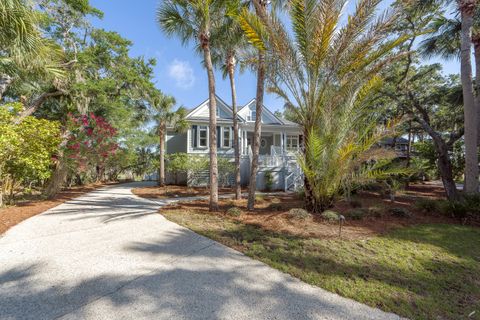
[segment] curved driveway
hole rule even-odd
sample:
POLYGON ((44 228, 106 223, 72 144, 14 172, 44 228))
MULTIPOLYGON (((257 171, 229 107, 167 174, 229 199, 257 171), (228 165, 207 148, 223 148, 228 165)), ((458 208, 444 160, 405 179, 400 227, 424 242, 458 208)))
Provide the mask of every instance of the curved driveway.
POLYGON ((151 201, 134 196, 129 190, 139 184, 122 184, 100 189, 70 201, 21 223, 0 237, 0 319, 238 319, 399 319, 394 315, 385 313, 306 284, 167 220, 156 212, 164 201, 151 201))

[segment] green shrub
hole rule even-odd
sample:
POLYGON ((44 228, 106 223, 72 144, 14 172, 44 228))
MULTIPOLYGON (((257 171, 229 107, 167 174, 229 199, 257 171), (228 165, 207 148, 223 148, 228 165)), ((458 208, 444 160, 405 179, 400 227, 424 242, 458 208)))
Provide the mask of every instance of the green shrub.
POLYGON ((480 196, 476 195, 464 195, 461 200, 453 201, 443 200, 438 202, 438 208, 441 214, 457 219, 466 220, 480 220, 480 196))
POLYGON ((381 206, 372 206, 367 209, 368 211, 368 216, 373 216, 371 217, 379 218, 383 217, 383 216, 385 212, 385 208, 381 206))
POLYGON ((311 214, 307 211, 303 209, 299 208, 291 208, 288 213, 289 217, 296 219, 303 220, 305 220, 311 217, 311 214))
POLYGON ((439 202, 438 200, 426 199, 420 199, 415 202, 415 207, 421 211, 427 213, 435 212, 437 211, 439 206, 439 202))
POLYGON ((328 221, 330 222, 334 222, 339 220, 339 215, 335 211, 327 210, 321 214, 321 215, 323 219, 328 221))
POLYGON ((268 208, 273 211, 282 211, 284 210, 284 206, 280 203, 271 203, 268 208))
POLYGON ((264 173, 265 185, 265 187, 266 191, 271 191, 273 188, 274 181, 272 172, 273 171, 269 170, 264 173))
POLYGON ((443 215, 458 219, 463 219, 467 218, 469 212, 469 208, 467 207, 467 203, 464 201, 452 201, 444 200, 439 203, 439 210, 443 215))
POLYGON ((412 217, 412 213, 408 210, 405 208, 395 207, 397 208, 392 208, 389 210, 392 215, 396 217, 404 218, 408 218, 412 217))
POLYGON ((232 216, 237 217, 241 215, 242 214, 242 210, 237 207, 233 207, 229 208, 226 212, 229 216, 232 216))
POLYGON ((365 209, 357 208, 356 209, 352 209, 347 211, 344 215, 347 219, 354 220, 361 220, 367 216, 367 212, 365 209))
POLYGON ((296 192, 298 199, 302 200, 305 199, 305 191, 303 187, 301 188, 296 192))

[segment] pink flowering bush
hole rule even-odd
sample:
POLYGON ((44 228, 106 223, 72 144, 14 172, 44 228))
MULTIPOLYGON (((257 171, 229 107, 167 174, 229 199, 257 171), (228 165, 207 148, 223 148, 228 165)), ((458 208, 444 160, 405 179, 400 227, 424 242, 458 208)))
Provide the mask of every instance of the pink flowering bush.
POLYGON ((117 134, 116 129, 109 124, 104 118, 91 113, 87 115, 77 115, 69 114, 67 123, 68 135, 65 151, 65 156, 75 169, 83 173, 93 166, 102 170, 105 166, 106 161, 116 153, 118 146, 115 139, 117 134))

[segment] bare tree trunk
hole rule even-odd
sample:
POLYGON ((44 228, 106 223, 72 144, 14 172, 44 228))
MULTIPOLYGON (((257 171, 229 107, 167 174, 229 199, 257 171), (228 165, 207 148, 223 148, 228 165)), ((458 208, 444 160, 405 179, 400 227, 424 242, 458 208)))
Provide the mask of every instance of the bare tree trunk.
POLYGON ((265 80, 265 57, 263 52, 259 52, 258 58, 257 79, 256 106, 256 116, 254 130, 254 136, 252 144, 252 157, 250 177, 249 187, 248 202, 247 206, 248 210, 253 210, 255 205, 256 179, 258 167, 259 149, 260 145, 261 129, 261 124, 263 105, 264 92, 265 80))
POLYGON ((215 80, 213 70, 213 66, 211 58, 211 54, 208 40, 204 38, 202 41, 202 45, 204 52, 204 60, 207 71, 208 78, 209 98, 209 127, 210 169, 210 202, 209 207, 210 211, 218 211, 218 175, 217 152, 217 134, 216 107, 215 80))
POLYGON ((479 170, 478 167, 477 140, 477 114, 475 106, 472 79, 471 52, 471 33, 473 22, 473 12, 467 8, 471 1, 458 1, 461 13, 461 74, 461 78, 463 93, 464 107, 465 129, 464 142, 465 140, 465 180, 464 191, 467 193, 478 193, 479 184, 478 179, 479 170))
POLYGON ((159 127, 159 170, 158 185, 163 187, 165 184, 165 124, 160 122, 159 127))
POLYGON ((242 198, 241 191, 241 184, 240 161, 239 131, 238 124, 237 111, 236 90, 234 74, 235 70, 235 57, 231 54, 228 59, 228 71, 230 80, 232 100, 233 119, 234 135, 234 141, 235 165, 235 199, 238 200, 242 198))
POLYGON ((60 191, 66 179, 68 171, 68 169, 63 159, 63 156, 60 156, 54 172, 50 180, 46 190, 45 195, 50 199, 54 198, 56 194, 60 191))
POLYGON ((2 99, 3 95, 13 80, 9 75, 3 74, 1 75, 0 76, 0 100, 2 99))

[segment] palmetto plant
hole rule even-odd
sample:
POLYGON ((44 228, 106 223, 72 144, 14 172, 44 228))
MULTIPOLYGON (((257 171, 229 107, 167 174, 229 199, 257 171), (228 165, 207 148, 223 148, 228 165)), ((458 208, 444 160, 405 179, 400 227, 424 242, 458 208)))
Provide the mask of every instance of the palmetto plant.
POLYGON ((150 105, 153 110, 153 117, 157 124, 157 129, 159 140, 159 145, 158 149, 159 153, 159 157, 158 184, 163 187, 165 183, 165 144, 167 129, 168 128, 176 132, 185 132, 188 128, 188 123, 185 118, 187 114, 187 110, 185 108, 181 107, 176 110, 172 110, 176 104, 175 98, 171 96, 165 95, 156 90, 151 94, 150 101, 150 105))
POLYGON ((269 69, 268 76, 270 91, 283 98, 297 122, 303 126, 304 150, 300 163, 305 173, 306 208, 315 212, 323 211, 332 204, 336 196, 360 182, 387 175, 389 171, 379 167, 373 160, 378 160, 379 154, 371 149, 392 127, 378 128, 376 115, 366 111, 370 96, 382 83, 379 73, 386 63, 396 57, 391 54, 392 50, 404 42, 406 38, 393 38, 390 32, 397 16, 395 12, 385 13, 377 17, 375 13, 379 0, 359 0, 355 12, 341 24, 346 0, 291 0, 288 7, 293 35, 284 23, 273 15, 267 19, 260 19, 244 10, 238 18, 251 43, 267 52, 269 69))
POLYGON ((51 75, 58 76, 62 74, 61 68, 59 66, 61 58, 61 52, 58 46, 51 41, 43 37, 39 27, 41 20, 40 14, 34 10, 32 6, 23 0, 1 0, 0 5, 0 43, 0 99, 8 86, 17 75, 27 70, 46 75, 51 75))

